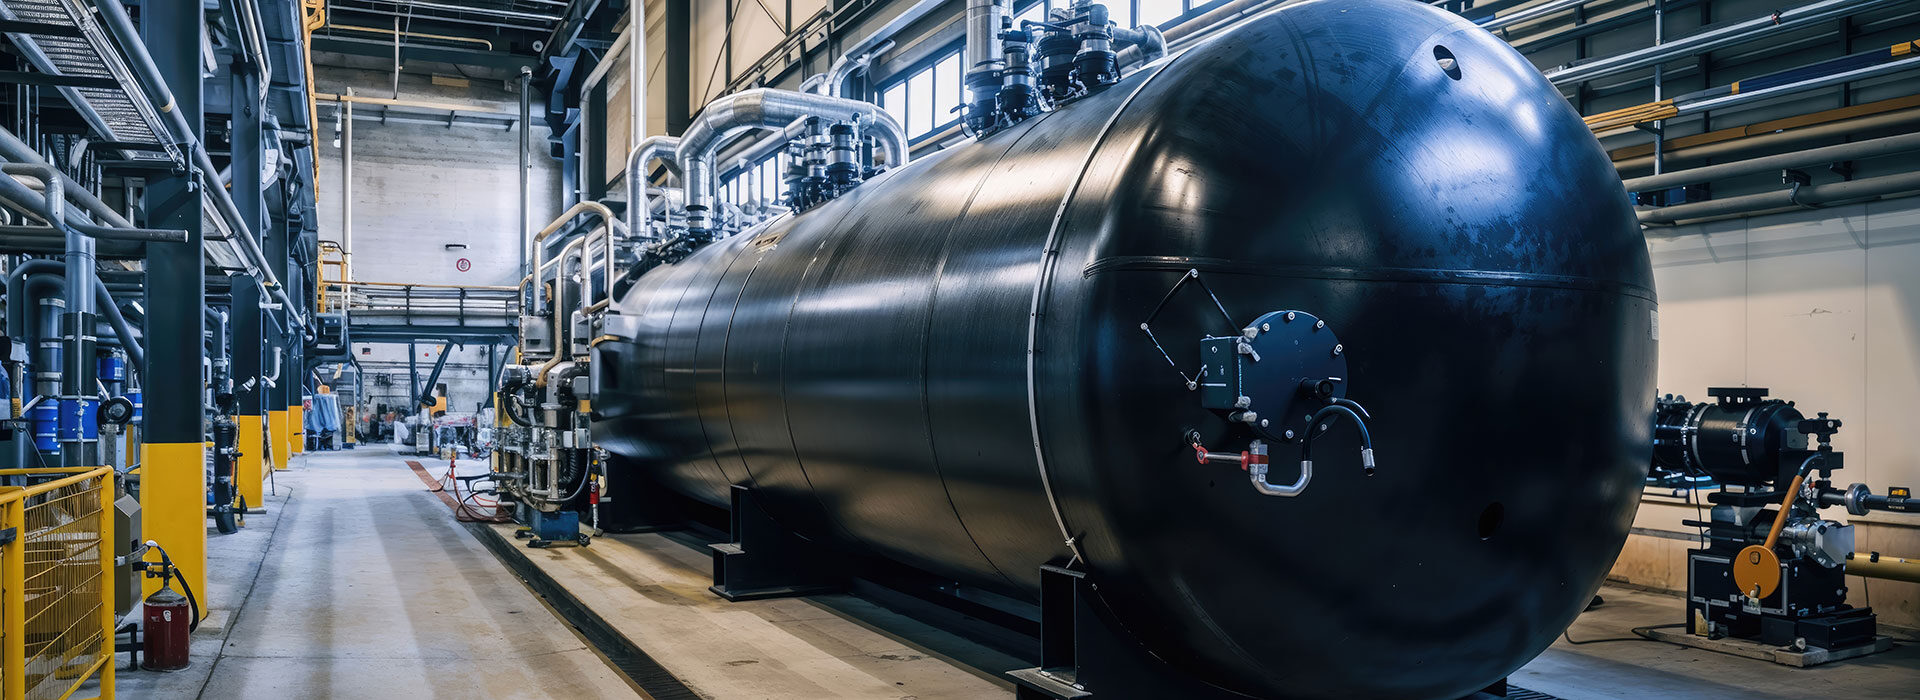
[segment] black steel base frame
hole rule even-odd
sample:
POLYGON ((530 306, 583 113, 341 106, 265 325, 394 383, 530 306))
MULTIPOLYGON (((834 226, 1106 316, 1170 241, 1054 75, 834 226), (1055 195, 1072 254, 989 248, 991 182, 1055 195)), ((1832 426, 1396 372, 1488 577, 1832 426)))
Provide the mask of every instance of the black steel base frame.
POLYGON ((750 487, 735 485, 731 488, 730 528, 731 542, 711 544, 713 581, 712 592, 730 601, 736 601, 817 594, 842 590, 846 585, 847 571, 838 554, 829 548, 792 533, 780 525, 761 508, 750 487))
MULTIPOLYGON (((1246 700, 1247 696, 1218 687, 1192 675, 1173 668, 1125 635, 1113 629, 1096 610, 1092 587, 1084 572, 1051 565, 1041 567, 1041 666, 1007 672, 1016 685, 1015 700, 1080 700, 1096 698, 1180 698, 1184 700, 1246 700)), ((1505 678, 1468 698, 1501 698, 1509 696, 1505 678)))
POLYGON ((1226 700, 1244 698, 1168 666, 1125 635, 1111 628, 1096 611, 1091 585, 1084 572, 1056 566, 1042 566, 1041 573, 1041 655, 1039 667, 1011 671, 1007 674, 1016 684, 1016 700, 1074 700, 1086 698, 1179 698, 1195 700, 1226 700))

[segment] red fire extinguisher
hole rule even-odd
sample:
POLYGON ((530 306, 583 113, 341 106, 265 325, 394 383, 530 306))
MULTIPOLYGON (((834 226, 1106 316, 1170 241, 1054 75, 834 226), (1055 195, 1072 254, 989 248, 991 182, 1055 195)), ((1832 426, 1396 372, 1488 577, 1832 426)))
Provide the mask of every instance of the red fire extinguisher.
POLYGON ((143 623, 141 627, 144 639, 142 650, 147 655, 141 667, 151 671, 172 671, 186 668, 189 664, 189 636, 197 627, 199 618, 197 602, 188 583, 167 554, 156 542, 148 541, 146 546, 161 553, 160 563, 141 562, 145 576, 162 578, 160 589, 143 600, 143 623), (175 592, 169 584, 177 578, 186 592, 185 596, 175 592))

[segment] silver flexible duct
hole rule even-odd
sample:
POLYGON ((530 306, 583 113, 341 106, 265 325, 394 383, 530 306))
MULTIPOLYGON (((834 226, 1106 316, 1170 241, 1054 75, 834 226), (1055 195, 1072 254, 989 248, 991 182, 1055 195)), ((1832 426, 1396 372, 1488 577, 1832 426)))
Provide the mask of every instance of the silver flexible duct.
POLYGON ((818 117, 831 120, 860 120, 866 127, 866 134, 876 139, 890 168, 908 163, 908 139, 904 129, 893 116, 872 103, 828 96, 764 88, 756 88, 721 97, 708 104, 683 133, 676 157, 684 169, 690 228, 701 231, 710 230, 717 184, 715 162, 720 147, 731 138, 754 128, 785 128, 806 117, 818 117))

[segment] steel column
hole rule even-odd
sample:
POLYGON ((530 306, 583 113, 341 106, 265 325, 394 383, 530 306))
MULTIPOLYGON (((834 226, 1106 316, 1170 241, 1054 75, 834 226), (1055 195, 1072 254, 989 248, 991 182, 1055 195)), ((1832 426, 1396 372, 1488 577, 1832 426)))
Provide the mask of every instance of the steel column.
MULTIPOLYGON (((298 379, 299 369, 291 348, 300 341, 297 330, 290 333, 282 324, 275 324, 265 334, 266 354, 262 358, 265 374, 274 380, 263 396, 270 456, 274 470, 287 470, 291 444, 288 408, 297 395, 291 388, 298 379)), ((263 230, 262 248, 270 269, 291 285, 293 280, 288 277, 289 241, 288 217, 294 216, 294 205, 284 183, 268 189, 267 193, 279 206, 269 208, 277 213, 263 230)), ((291 310, 283 309, 276 316, 283 320, 291 310)), ((293 289, 289 286, 289 299, 293 289)))
MULTIPOLYGON (((141 497, 146 536, 166 547, 185 580, 202 596, 201 612, 210 608, 206 583, 206 534, 205 429, 201 404, 202 336, 204 332, 202 250, 204 243, 202 196, 192 173, 166 173, 149 180, 144 198, 151 226, 188 231, 187 243, 149 243, 146 264, 146 338, 192 339, 185 342, 149 342, 144 379, 145 415, 141 497)), ((148 0, 143 9, 141 36, 159 75, 171 87, 177 109, 198 140, 204 127, 200 52, 204 38, 203 12, 199 0, 148 0)), ((158 579, 147 579, 145 587, 149 593, 157 589, 158 579)))
MULTIPOLYGON (((238 456, 233 477, 239 496, 249 508, 258 508, 263 502, 262 484, 264 451, 262 366, 263 328, 259 288, 247 277, 236 278, 229 324, 231 334, 230 369, 235 397, 238 456)), ((264 229, 265 204, 262 192, 264 141, 262 126, 264 115, 256 102, 241 97, 257 95, 260 77, 254 67, 235 64, 232 71, 232 127, 231 194, 251 233, 235 231, 233 235, 255 235, 264 229)))

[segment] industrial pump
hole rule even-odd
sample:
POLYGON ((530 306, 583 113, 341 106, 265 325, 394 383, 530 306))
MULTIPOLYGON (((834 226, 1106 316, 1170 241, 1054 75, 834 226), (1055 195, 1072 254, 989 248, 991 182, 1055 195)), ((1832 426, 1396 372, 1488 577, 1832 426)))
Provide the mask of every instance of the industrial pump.
POLYGON ((1836 488, 1831 474, 1844 466, 1843 453, 1833 449, 1832 439, 1843 423, 1824 412, 1808 419, 1791 402, 1767 398, 1766 388, 1711 388, 1712 403, 1688 403, 1684 397, 1664 396, 1657 405, 1653 470, 1710 476, 1722 488, 1706 497, 1713 506, 1710 520, 1684 522, 1703 529, 1705 546, 1688 552, 1688 632, 1702 636, 1728 636, 1756 640, 1772 646, 1840 650, 1870 645, 1876 642, 1876 617, 1870 608, 1847 605, 1846 563, 1855 551, 1854 526, 1822 518, 1822 508, 1841 506, 1856 517, 1873 511, 1920 512, 1920 501, 1909 500, 1907 488, 1876 496, 1863 482, 1836 488))

